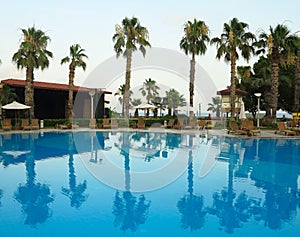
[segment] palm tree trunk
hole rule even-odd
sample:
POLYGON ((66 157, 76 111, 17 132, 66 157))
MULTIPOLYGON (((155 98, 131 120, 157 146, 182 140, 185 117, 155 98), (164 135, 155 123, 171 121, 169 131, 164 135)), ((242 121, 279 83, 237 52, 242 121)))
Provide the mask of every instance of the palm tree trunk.
POLYGON ((235 106, 236 88, 235 78, 236 74, 236 47, 234 44, 232 48, 231 61, 231 78, 230 95, 230 99, 231 115, 232 120, 235 116, 235 106))
POLYGON ((74 83, 75 71, 75 67, 71 64, 70 63, 69 70, 69 90, 68 103, 67 116, 68 114, 69 125, 72 125, 73 109, 73 97, 74 83))
POLYGON ((29 110, 30 114, 30 119, 32 119, 35 117, 34 114, 34 88, 33 83, 34 77, 33 68, 27 67, 26 70, 26 75, 25 92, 25 104, 31 107, 29 110))
POLYGON ((278 84, 279 66, 279 51, 273 48, 273 52, 271 56, 271 66, 272 64, 271 73, 271 84, 272 102, 271 106, 272 112, 272 119, 276 120, 276 115, 278 100, 278 84))
POLYGON ((126 70, 125 85, 125 89, 124 100, 123 102, 125 106, 124 108, 126 110, 124 111, 125 115, 124 117, 128 119, 129 117, 129 110, 130 92, 130 88, 131 70, 132 54, 132 50, 129 49, 127 50, 126 51, 127 60, 126 65, 126 70))
MULTIPOLYGON (((190 106, 193 107, 193 103, 194 89, 195 73, 195 54, 192 55, 192 60, 190 62, 190 84, 189 88, 190 96, 190 106)), ((190 112, 190 117, 192 117, 193 113, 193 111, 190 112)))
POLYGON ((295 81, 294 98, 294 112, 296 112, 298 113, 300 108, 299 104, 300 100, 300 53, 299 51, 296 60, 296 66, 295 81))

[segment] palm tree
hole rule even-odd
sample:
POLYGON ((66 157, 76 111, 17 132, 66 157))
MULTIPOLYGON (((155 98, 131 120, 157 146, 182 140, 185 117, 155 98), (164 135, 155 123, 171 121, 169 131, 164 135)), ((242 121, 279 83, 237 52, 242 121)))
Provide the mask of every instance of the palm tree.
POLYGON ((6 85, 3 85, 1 89, 0 87, 0 105, 4 105, 10 103, 17 98, 17 96, 14 91, 13 89, 6 85))
POLYGON ((250 32, 246 32, 247 27, 248 29, 248 24, 241 22, 236 18, 233 18, 228 24, 224 23, 223 33, 221 34, 220 38, 216 37, 211 40, 211 44, 216 44, 217 48, 217 53, 216 57, 219 59, 224 56, 225 61, 231 63, 231 75, 230 96, 231 118, 234 118, 236 112, 235 108, 236 74, 236 62, 239 58, 238 49, 240 50, 242 57, 248 61, 252 53, 254 53, 254 49, 251 43, 256 39, 254 34, 250 32))
MULTIPOLYGON (((140 98, 136 99, 133 99, 131 103, 132 103, 132 106, 137 106, 141 104, 142 104, 142 102, 140 98)), ((135 109, 134 117, 136 117, 137 119, 138 115, 138 109, 135 109)))
POLYGON ((208 106, 209 106, 207 110, 207 111, 211 111, 216 113, 216 117, 220 118, 218 117, 220 117, 220 113, 222 105, 221 102, 221 98, 219 97, 212 97, 212 103, 209 103, 208 106))
POLYGON ((300 73, 300 37, 297 37, 295 44, 295 56, 296 54, 295 63, 296 67, 294 85, 294 112, 297 112, 297 114, 300 110, 300 73))
POLYGON ((114 49, 118 58, 122 53, 126 58, 126 66, 125 85, 124 104, 125 114, 125 118, 129 118, 129 117, 130 87, 131 72, 132 52, 137 50, 137 45, 139 45, 139 48, 145 57, 146 51, 145 46, 151 46, 148 40, 149 37, 147 28, 140 25, 138 18, 134 17, 130 19, 126 17, 126 18, 122 20, 122 26, 116 25, 115 29, 116 33, 113 36, 113 41, 115 42, 114 49))
POLYGON ((34 118, 34 89, 33 85, 34 77, 34 69, 39 69, 43 70, 49 66, 49 58, 53 58, 53 53, 47 50, 47 46, 50 39, 42 30, 37 30, 34 26, 27 29, 21 29, 23 34, 23 39, 21 43, 17 52, 12 56, 12 61, 16 63, 18 69, 26 69, 25 99, 25 104, 31 107, 30 110, 30 119, 34 118))
POLYGON ((209 34, 209 30, 207 25, 206 25, 204 21, 199 21, 195 18, 193 22, 189 21, 185 23, 184 30, 184 35, 181 40, 180 43, 180 48, 183 49, 186 55, 191 54, 192 58, 190 62, 190 82, 189 86, 190 98, 190 106, 193 107, 194 86, 195 74, 195 56, 201 54, 199 55, 204 55, 206 52, 207 48, 206 43, 209 43, 210 39, 208 35, 209 34))
POLYGON ((66 57, 61 60, 61 64, 68 63, 70 62, 69 67, 69 90, 68 103, 67 114, 69 122, 69 124, 72 124, 73 101, 74 77, 75 79, 75 70, 77 67, 81 67, 84 71, 86 68, 86 63, 84 62, 84 58, 88 58, 86 54, 84 53, 85 51, 79 44, 75 44, 71 46, 70 47, 70 52, 69 56, 66 57))
POLYGON ((296 39, 296 35, 292 35, 288 27, 282 24, 278 24, 274 29, 271 25, 269 29, 270 31, 269 33, 263 32, 259 35, 260 40, 257 42, 257 46, 261 48, 256 53, 264 53, 266 47, 268 50, 268 54, 270 55, 271 71, 271 82, 272 80, 271 88, 271 92, 272 102, 271 106, 272 112, 272 119, 276 119, 276 114, 278 102, 278 83, 279 69, 279 65, 289 65, 293 63, 291 59, 292 53, 291 51, 293 46, 296 39))
MULTIPOLYGON (((124 107, 125 109, 124 103, 125 97, 124 99, 125 95, 125 84, 121 84, 123 85, 120 85, 117 91, 114 95, 115 96, 119 96, 119 99, 118 99, 120 103, 122 106, 122 116, 124 116, 124 107)), ((130 90, 129 94, 131 95, 134 93, 130 90)), ((131 100, 130 98, 129 101, 129 105, 131 101, 131 100)))
POLYGON ((174 89, 170 89, 169 91, 166 91, 166 95, 168 103, 168 108, 169 112, 168 113, 170 117, 171 115, 171 111, 173 108, 173 116, 175 116, 175 109, 181 106, 185 106, 186 105, 186 101, 182 94, 181 96, 178 91, 174 89))
MULTIPOLYGON (((156 85, 156 81, 149 78, 147 81, 147 78, 143 84, 142 88, 140 88, 140 90, 143 96, 146 96, 147 103, 149 104, 152 98, 153 100, 154 96, 158 95, 158 91, 160 88, 156 85)), ((149 114, 149 109, 147 109, 146 117, 147 116, 148 118, 149 114)))

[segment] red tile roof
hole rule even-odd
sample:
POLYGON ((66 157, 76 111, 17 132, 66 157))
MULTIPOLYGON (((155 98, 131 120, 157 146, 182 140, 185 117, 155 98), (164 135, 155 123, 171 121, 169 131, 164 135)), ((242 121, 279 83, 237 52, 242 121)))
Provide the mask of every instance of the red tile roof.
MULTIPOLYGON (((42 82, 34 81, 34 88, 38 89, 57 90, 68 91, 69 89, 69 88, 68 84, 51 83, 47 82, 42 82)), ((19 79, 4 79, 6 80, 2 80, 1 83, 12 86, 19 87, 25 87, 25 80, 19 79)), ((95 88, 91 88, 76 86, 74 86, 74 91, 88 92, 95 88)), ((105 94, 112 94, 112 92, 106 91, 99 89, 99 91, 105 94)))
MULTIPOLYGON (((232 90, 228 89, 223 89, 225 90, 221 90, 216 93, 219 95, 225 95, 230 94, 230 91, 232 90)), ((237 96, 238 95, 246 95, 247 93, 248 92, 241 90, 237 89, 235 91, 237 96)))

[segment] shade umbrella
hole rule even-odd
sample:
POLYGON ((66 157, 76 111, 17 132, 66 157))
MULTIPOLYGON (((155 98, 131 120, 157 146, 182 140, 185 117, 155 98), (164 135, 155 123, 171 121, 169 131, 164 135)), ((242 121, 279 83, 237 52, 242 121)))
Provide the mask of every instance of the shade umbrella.
POLYGON ((134 107, 134 109, 152 109, 156 108, 156 106, 148 103, 143 103, 139 105, 134 107))
POLYGON ((185 113, 187 113, 188 116, 190 112, 194 112, 192 113, 196 112, 196 109, 194 107, 186 105, 187 106, 181 106, 175 109, 179 112, 180 111, 181 111, 185 113))
POLYGON ((136 106, 133 108, 137 110, 140 109, 145 110, 149 109, 153 109, 158 108, 156 106, 148 103, 143 103, 141 104, 136 106))
POLYGON ((25 110, 31 108, 31 107, 21 103, 14 101, 11 103, 7 104, 3 106, 2 105, 2 109, 9 110, 15 110, 15 121, 16 119, 16 111, 23 110, 25 110))
POLYGON ((14 101, 11 103, 7 104, 3 106, 2 105, 2 109, 13 110, 22 110, 31 108, 31 107, 24 104, 19 103, 19 102, 14 101))
POLYGON ((240 115, 240 119, 246 119, 245 106, 243 100, 241 102, 240 115))

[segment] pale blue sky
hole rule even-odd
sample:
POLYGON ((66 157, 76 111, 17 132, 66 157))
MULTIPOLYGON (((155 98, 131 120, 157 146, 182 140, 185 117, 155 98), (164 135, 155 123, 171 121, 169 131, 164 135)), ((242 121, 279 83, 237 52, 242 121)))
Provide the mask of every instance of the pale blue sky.
MULTIPOLYGON (((222 1, 180 0, 153 1, 133 0, 124 1, 118 0, 111 1, 93 0, 80 1, 76 0, 51 0, 46 1, 34 0, 15 0, 5 1, 1 0, 0 29, 1 42, 0 47, 0 58, 3 62, 0 66, 0 79, 12 78, 24 78, 24 72, 17 70, 10 58, 17 49, 21 36, 20 28, 26 28, 33 25, 47 32, 51 39, 49 49, 54 53, 54 59, 50 62, 50 67, 41 73, 37 72, 34 80, 68 83, 68 69, 67 65, 60 66, 60 60, 68 54, 69 46, 78 42, 86 51, 89 58, 87 62, 87 72, 77 71, 75 84, 80 84, 96 66, 108 58, 114 55, 112 38, 115 24, 119 24, 125 16, 135 16, 139 18, 142 25, 149 29, 151 46, 167 48, 179 51, 179 42, 182 36, 184 22, 194 18, 204 20, 211 30, 211 37, 219 36, 222 31, 223 23, 228 21, 234 17, 249 24, 249 31, 256 32, 260 29, 268 30, 269 26, 285 22, 292 32, 300 30, 299 1, 295 0, 280 1, 264 0, 241 1, 235 0, 222 1)), ((210 45, 207 54, 196 59, 212 78, 219 90, 229 84, 229 65, 225 64, 223 60, 219 61, 215 59, 215 47, 210 45)))

